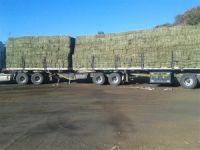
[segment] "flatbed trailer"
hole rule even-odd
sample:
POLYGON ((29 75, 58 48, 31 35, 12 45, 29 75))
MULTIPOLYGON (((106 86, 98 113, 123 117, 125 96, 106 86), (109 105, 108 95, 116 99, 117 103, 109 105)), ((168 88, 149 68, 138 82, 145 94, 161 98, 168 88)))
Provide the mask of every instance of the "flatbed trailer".
POLYGON ((200 68, 188 68, 184 69, 176 68, 171 69, 167 68, 116 68, 101 68, 89 69, 73 70, 54 68, 8 68, 2 70, 2 73, 0 73, 0 81, 14 81, 20 85, 25 85, 29 83, 34 83, 32 84, 39 85, 51 81, 55 79, 59 82, 60 79, 66 79, 69 83, 72 81, 81 80, 92 79, 93 83, 97 85, 101 85, 108 84, 115 86, 131 82, 136 82, 139 78, 143 77, 147 78, 150 84, 164 84, 170 85, 174 83, 179 83, 183 87, 189 89, 193 89, 197 87, 200 82, 200 68))
POLYGON ((200 37, 200 26, 178 26, 176 27, 132 32, 113 34, 105 34, 89 36, 83 36, 75 38, 68 36, 56 36, 50 37, 46 36, 38 37, 27 37, 13 38, 9 39, 6 48, 6 63, 3 68, 0 74, 0 81, 14 81, 22 86, 31 83, 38 85, 51 81, 55 78, 58 82, 61 79, 65 79, 71 81, 91 79, 94 84, 101 85, 108 84, 116 86, 133 81, 137 82, 138 78, 143 77, 147 78, 149 83, 154 84, 168 84, 179 83, 182 87, 190 89, 196 88, 200 82, 200 43, 198 38, 200 37))
POLYGON ((0 76, 0 82, 13 81, 20 85, 25 85, 30 83, 38 85, 54 80, 60 81, 60 79, 65 79, 70 83, 71 81, 91 79, 94 84, 99 85, 109 84, 115 86, 131 82, 136 82, 139 78, 143 77, 147 78, 150 84, 166 84, 170 85, 174 83, 180 84, 183 88, 192 89, 196 88, 200 82, 200 68, 183 68, 173 67, 174 62, 174 58, 172 58, 172 68, 145 68, 144 63, 145 60, 141 61, 140 67, 134 68, 91 68, 80 68, 75 70, 67 68, 9 68, 5 68, 1 69, 0 76))

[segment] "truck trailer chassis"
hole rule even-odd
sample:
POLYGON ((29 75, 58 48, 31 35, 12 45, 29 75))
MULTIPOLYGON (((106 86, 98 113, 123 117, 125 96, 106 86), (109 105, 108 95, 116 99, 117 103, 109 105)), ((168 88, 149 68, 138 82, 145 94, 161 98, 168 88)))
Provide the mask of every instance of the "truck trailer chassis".
POLYGON ((60 79, 66 79, 69 83, 72 81, 81 80, 92 79, 93 83, 97 85, 103 85, 107 83, 111 85, 116 86, 126 83, 128 83, 132 80, 136 82, 138 78, 145 77, 143 78, 148 78, 149 83, 154 84, 168 84, 179 83, 183 87, 189 89, 193 89, 197 87, 200 82, 200 69, 193 68, 181 69, 168 69, 150 68, 152 69, 146 68, 118 68, 120 69, 112 68, 105 68, 85 69, 81 69, 77 71, 71 70, 66 69, 68 68, 7 68, 0 73, 0 81, 14 81, 20 85, 25 85, 29 83, 36 84, 34 85, 39 85, 52 80, 55 79, 59 82, 60 79))

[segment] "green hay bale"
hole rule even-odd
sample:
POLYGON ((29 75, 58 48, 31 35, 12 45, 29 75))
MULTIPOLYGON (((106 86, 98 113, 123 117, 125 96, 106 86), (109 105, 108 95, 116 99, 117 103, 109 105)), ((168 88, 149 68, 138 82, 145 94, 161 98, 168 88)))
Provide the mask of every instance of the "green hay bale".
POLYGON ((73 51, 72 46, 72 39, 71 37, 63 36, 42 36, 36 37, 28 36, 30 37, 10 38, 8 41, 6 45, 7 50, 6 51, 6 62, 7 68, 47 68, 71 68, 70 63, 68 60, 69 57, 71 57, 73 51))
POLYGON ((77 38, 76 43, 75 53, 73 57, 74 59, 74 68, 78 70, 81 69, 106 68, 141 68, 141 56, 144 55, 144 68, 172 68, 172 52, 175 60, 175 67, 184 68, 195 68, 200 67, 200 26, 178 26, 176 27, 155 29, 131 32, 122 33, 116 34, 117 33, 112 34, 89 36, 81 36, 77 38))

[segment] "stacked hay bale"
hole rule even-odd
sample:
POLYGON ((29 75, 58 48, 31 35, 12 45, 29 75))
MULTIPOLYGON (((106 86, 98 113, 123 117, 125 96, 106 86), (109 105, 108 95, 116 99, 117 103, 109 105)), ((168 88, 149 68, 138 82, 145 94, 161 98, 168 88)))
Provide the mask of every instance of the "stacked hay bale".
POLYGON ((38 37, 30 37, 10 38, 8 41, 6 47, 6 67, 9 68, 61 68, 66 68, 70 69, 72 66, 72 62, 73 44, 73 38, 65 36, 40 36, 38 37))
POLYGON ((5 47, 3 43, 1 41, 0 44, 0 69, 4 68, 5 66, 5 47))
POLYGON ((156 29, 140 31, 123 33, 89 36, 81 36, 77 38, 76 43, 75 54, 73 57, 74 64, 74 69, 78 69, 109 68, 142 68, 140 67, 149 68, 169 68, 173 67, 186 68, 195 68, 200 67, 200 26, 178 26, 176 27, 156 29))

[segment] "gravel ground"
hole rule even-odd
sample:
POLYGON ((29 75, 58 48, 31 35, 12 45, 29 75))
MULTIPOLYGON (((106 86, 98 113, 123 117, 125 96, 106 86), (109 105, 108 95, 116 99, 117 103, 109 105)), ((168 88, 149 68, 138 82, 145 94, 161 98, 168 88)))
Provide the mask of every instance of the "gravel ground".
POLYGON ((53 84, 38 86, 29 85, 23 87, 11 84, 9 85, 0 84, 0 149, 3 150, 92 150, 200 150, 200 89, 190 90, 186 90, 178 87, 160 87, 153 85, 131 85, 115 87, 107 86, 97 86, 89 84, 63 84, 53 84))

